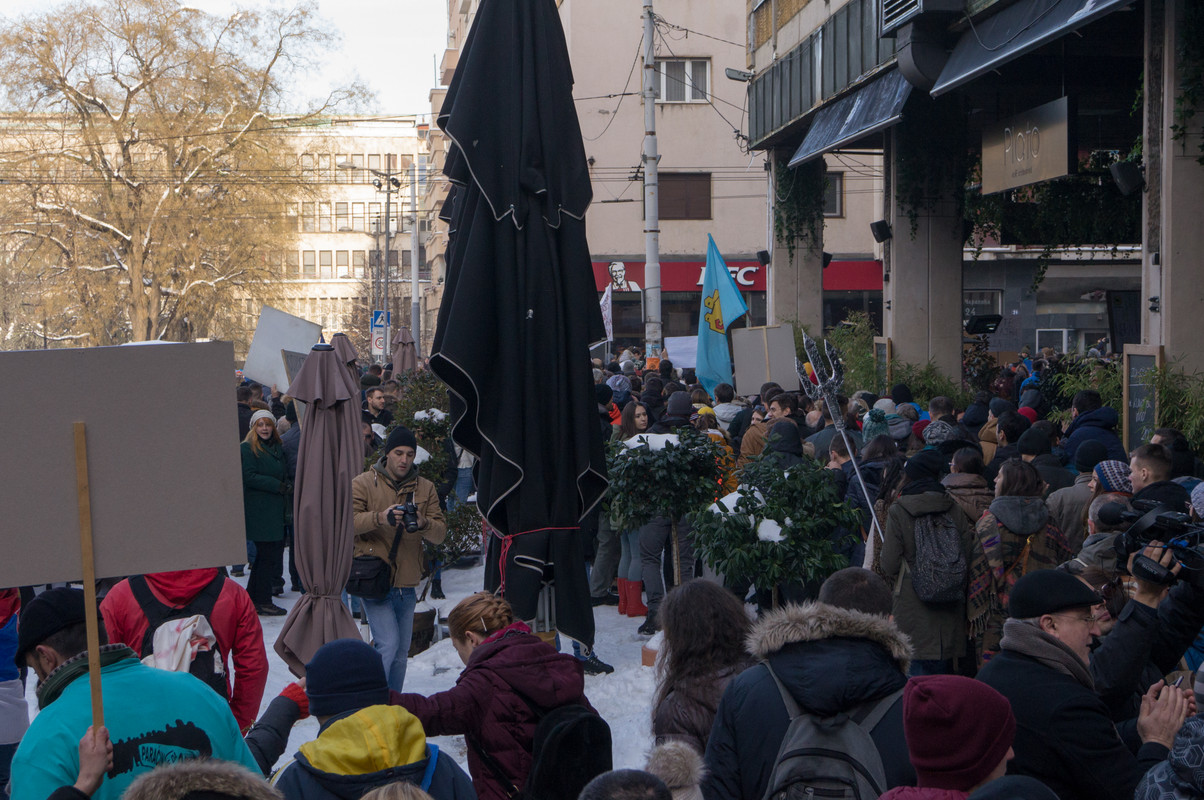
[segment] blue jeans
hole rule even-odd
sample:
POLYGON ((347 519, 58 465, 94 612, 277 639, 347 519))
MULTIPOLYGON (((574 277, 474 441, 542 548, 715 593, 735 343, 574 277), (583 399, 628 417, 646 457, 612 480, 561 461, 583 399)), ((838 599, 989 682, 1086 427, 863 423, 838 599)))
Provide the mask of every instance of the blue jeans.
POLYGON ((412 635, 416 600, 415 589, 394 587, 383 600, 360 599, 370 627, 376 649, 381 655, 386 671, 389 688, 402 693, 412 635))
POLYGON ((456 505, 467 502, 467 498, 474 492, 474 486, 472 472, 472 467, 458 468, 457 477, 452 492, 448 499, 449 510, 456 505))
POLYGON ((618 577, 627 580, 638 582, 642 581, 642 570, 639 546, 640 530, 637 528, 632 530, 620 531, 621 554, 618 569, 618 577))

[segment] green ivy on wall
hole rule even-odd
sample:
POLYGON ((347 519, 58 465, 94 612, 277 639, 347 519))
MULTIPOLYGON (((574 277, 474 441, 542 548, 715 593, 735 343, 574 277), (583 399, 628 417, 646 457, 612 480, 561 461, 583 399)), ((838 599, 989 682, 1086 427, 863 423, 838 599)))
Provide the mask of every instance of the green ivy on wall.
MULTIPOLYGON (((919 96, 916 92, 906 106, 902 123, 897 127, 895 161, 895 196, 909 218, 911 238, 916 238, 920 213, 934 210, 937 200, 948 194, 948 187, 964 187, 967 183, 971 164, 968 137, 968 114, 963 100, 953 94, 934 99, 919 96)), ((958 204, 956 214, 963 214, 962 197, 955 188, 953 194, 958 204)))
POLYGON ((794 168, 788 167, 789 151, 775 155, 774 218, 775 236, 778 242, 785 244, 792 260, 800 240, 804 240, 814 252, 822 241, 824 194, 827 187, 826 164, 822 157, 794 168))
MULTIPOLYGON (((1180 26, 1180 34, 1177 46, 1180 79, 1175 102, 1174 121, 1171 127, 1173 138, 1178 141, 1186 141, 1192 121, 1204 110, 1204 3, 1197 2, 1184 3, 1184 16, 1180 26)), ((1204 165, 1204 137, 1199 146, 1198 162, 1204 165)), ((1198 122, 1196 128, 1203 127, 1198 122)))
MULTIPOLYGON (((1078 173, 1014 190, 986 195, 981 194, 981 182, 977 180, 966 188, 964 214, 970 229, 970 241, 977 255, 988 238, 1025 246, 1042 246, 1030 292, 1035 293, 1043 280, 1054 247, 1095 245, 1111 246, 1114 253, 1120 244, 1136 244, 1141 242, 1141 197, 1136 193, 1127 197, 1121 194, 1111 177, 1108 168, 1115 158, 1100 154, 1094 154, 1078 164, 1078 173)), ((974 165, 971 171, 972 180, 979 176, 980 166, 974 165)))

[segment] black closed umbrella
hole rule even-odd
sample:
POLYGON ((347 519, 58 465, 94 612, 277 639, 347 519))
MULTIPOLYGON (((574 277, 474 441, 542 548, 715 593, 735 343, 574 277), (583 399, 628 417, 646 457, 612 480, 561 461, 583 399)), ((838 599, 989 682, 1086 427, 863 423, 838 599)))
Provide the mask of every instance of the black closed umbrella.
POLYGON ((574 639, 592 646, 594 630, 579 529, 580 520, 602 498, 607 486, 603 446, 594 397, 588 345, 605 337, 583 223, 592 193, 572 92, 572 74, 555 0, 485 0, 478 12, 437 122, 453 142, 444 171, 456 188, 445 213, 451 224, 447 280, 431 356, 431 368, 452 390, 453 439, 477 457, 477 506, 501 537, 490 540, 486 588, 503 591, 519 618, 534 619, 539 590, 546 575, 554 580, 557 629, 574 639))

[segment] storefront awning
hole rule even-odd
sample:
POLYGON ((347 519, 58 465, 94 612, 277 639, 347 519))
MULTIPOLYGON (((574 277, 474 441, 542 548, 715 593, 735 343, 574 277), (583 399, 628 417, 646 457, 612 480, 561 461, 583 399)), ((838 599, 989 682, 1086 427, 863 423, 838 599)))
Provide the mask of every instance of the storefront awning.
POLYGON ((896 68, 886 74, 834 102, 819 109, 809 130, 787 166, 793 168, 832 150, 890 126, 900 120, 903 107, 913 88, 896 68))
POLYGON ((938 96, 1101 17, 1131 4, 1135 0, 1021 0, 982 22, 973 24, 960 38, 931 92, 932 96, 938 96))

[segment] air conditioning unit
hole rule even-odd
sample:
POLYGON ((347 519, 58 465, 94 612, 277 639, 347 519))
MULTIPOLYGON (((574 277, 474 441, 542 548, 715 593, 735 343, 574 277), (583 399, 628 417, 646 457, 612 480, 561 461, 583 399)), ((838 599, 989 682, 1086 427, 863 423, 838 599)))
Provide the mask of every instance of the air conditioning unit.
POLYGON ((930 13, 934 14, 963 13, 965 9, 965 0, 881 0, 880 32, 882 36, 891 35, 901 27, 921 15, 930 13))

